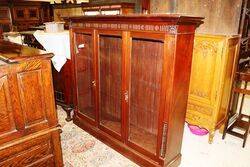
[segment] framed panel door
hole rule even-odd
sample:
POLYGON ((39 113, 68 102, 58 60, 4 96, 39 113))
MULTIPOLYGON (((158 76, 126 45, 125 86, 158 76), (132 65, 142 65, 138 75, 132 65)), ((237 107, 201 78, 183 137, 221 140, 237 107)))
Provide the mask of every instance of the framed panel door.
POLYGON ((97 119, 96 110, 96 89, 95 70, 95 66, 94 68, 95 61, 93 49, 93 33, 87 31, 85 32, 82 30, 78 32, 74 32, 75 56, 75 68, 77 95, 77 105, 78 115, 84 118, 90 122, 95 123, 97 119))
POLYGON ((31 8, 28 8, 27 11, 27 16, 29 20, 39 20, 39 8, 35 7, 31 8))
MULTIPOLYGON (((10 81, 8 74, 8 69, 5 67, 0 67, 0 119, 1 117, 0 126, 0 144, 7 142, 4 139, 8 137, 8 136, 12 137, 15 132, 20 133, 16 130, 20 128, 21 127, 16 127, 18 126, 18 122, 15 118, 15 112, 13 108, 14 108, 11 98, 10 81)), ((10 140, 11 138, 7 140, 7 141, 10 140)))
POLYGON ((130 54, 128 70, 128 76, 129 80, 128 85, 129 94, 128 111, 128 126, 127 135, 128 145, 145 154, 153 158, 157 157, 159 153, 159 126, 163 126, 159 123, 160 121, 160 111, 162 103, 163 94, 162 93, 162 84, 164 52, 164 35, 158 34, 151 34, 149 38, 144 35, 139 33, 131 33, 130 42, 130 54))
POLYGON ((120 139, 121 138, 122 124, 122 63, 122 37, 120 32, 109 34, 104 31, 100 32, 99 30, 98 37, 99 42, 98 57, 98 61, 99 83, 99 110, 100 128, 112 135, 120 139))
POLYGON ((13 8, 14 16, 14 20, 25 20, 26 18, 27 12, 26 14, 26 9, 23 7, 15 7, 13 8))

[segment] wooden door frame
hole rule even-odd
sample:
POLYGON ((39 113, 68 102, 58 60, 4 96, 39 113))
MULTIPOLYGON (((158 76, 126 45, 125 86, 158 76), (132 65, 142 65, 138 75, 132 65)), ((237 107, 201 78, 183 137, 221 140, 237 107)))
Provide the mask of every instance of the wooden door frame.
MULTIPOLYGON (((161 144, 163 124, 164 107, 166 87, 164 86, 165 80, 163 77, 166 76, 166 70, 162 71, 161 80, 161 91, 162 89, 161 96, 162 100, 159 101, 161 101, 159 109, 157 135, 156 147, 155 154, 146 150, 132 141, 129 141, 129 113, 130 113, 129 109, 130 104, 129 102, 124 104, 125 111, 124 112, 125 118, 125 123, 124 127, 126 127, 125 140, 126 145, 147 156, 156 161, 161 162, 161 160, 159 154, 161 146, 161 144)), ((126 66, 125 73, 126 73, 125 78, 126 85, 125 87, 128 92, 129 96, 130 100, 131 90, 130 86, 131 82, 131 73, 130 71, 131 67, 132 45, 132 40, 133 38, 140 39, 152 40, 161 41, 163 44, 163 59, 166 60, 166 48, 165 46, 167 43, 164 33, 148 33, 145 37, 145 33, 141 32, 131 31, 130 32, 126 32, 123 34, 127 33, 126 36, 126 43, 124 47, 125 53, 125 68, 126 66)), ((165 69, 164 65, 164 61, 162 65, 164 69, 165 69)))
MULTIPOLYGON (((95 49, 97 53, 96 54, 96 74, 97 92, 97 105, 98 111, 97 109, 98 115, 98 127, 106 133, 123 142, 124 142, 124 131, 123 118, 124 120, 123 114, 124 112, 122 106, 121 109, 121 130, 120 134, 117 133, 106 127, 102 125, 101 126, 100 117, 99 101, 100 95, 100 91, 99 70, 100 72, 99 61, 100 56, 99 53, 99 49, 100 35, 109 36, 121 37, 122 41, 123 41, 122 31, 118 30, 116 31, 112 31, 104 29, 102 30, 94 30, 96 31, 95 38, 96 39, 95 43, 97 44, 96 49, 95 49)), ((122 64, 121 68, 122 72, 124 68, 123 66, 123 63, 120 64, 122 64)), ((123 103, 124 99, 122 98, 121 104, 123 103)), ((122 61, 123 59, 123 50, 122 52, 122 61)), ((123 97, 123 93, 121 90, 121 94, 123 97)), ((123 75, 122 73, 122 77, 123 78, 123 75)), ((122 83, 123 86, 123 82, 122 83)))
POLYGON ((89 35, 92 37, 93 63, 93 72, 94 76, 93 79, 96 80, 96 67, 95 62, 96 62, 95 43, 95 31, 91 29, 83 28, 74 28, 70 29, 70 36, 74 37, 70 39, 71 47, 71 51, 72 67, 73 77, 73 94, 74 112, 74 116, 78 116, 79 117, 90 124, 96 126, 98 126, 98 122, 97 105, 96 107, 97 101, 97 93, 96 95, 97 88, 95 87, 93 91, 94 95, 95 103, 95 107, 94 112, 95 118, 93 119, 80 113, 78 107, 78 88, 77 81, 78 79, 76 69, 76 60, 77 62, 76 55, 76 34, 84 34, 89 35))

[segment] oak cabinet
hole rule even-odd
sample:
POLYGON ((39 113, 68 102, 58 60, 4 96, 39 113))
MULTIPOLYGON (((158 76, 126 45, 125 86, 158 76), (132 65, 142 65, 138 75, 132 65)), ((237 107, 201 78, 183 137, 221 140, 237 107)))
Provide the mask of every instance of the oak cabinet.
POLYGON ((13 3, 12 1, 10 6, 12 21, 13 27, 15 31, 25 31, 31 29, 32 29, 32 27, 41 25, 42 24, 45 22, 47 22, 51 21, 50 10, 51 12, 50 4, 47 2, 40 2, 28 1, 24 3, 23 2, 15 1, 13 3))
POLYGON ((69 18, 71 25, 71 46, 74 76, 74 100, 75 112, 73 120, 75 124, 84 129, 142 166, 177 166, 180 162, 181 155, 180 152, 183 132, 191 66, 194 32, 196 27, 202 23, 201 18, 189 17, 174 15, 137 15, 125 16, 113 16, 75 17, 69 18))
POLYGON ((189 93, 188 102, 187 114, 186 119, 188 123, 200 126, 209 130, 209 142, 212 142, 215 130, 221 127, 224 123, 226 118, 227 110, 229 103, 230 94, 233 76, 233 71, 236 67, 238 55, 239 43, 239 36, 231 36, 209 35, 202 35, 200 34, 195 37, 194 47, 191 76, 189 93))
POLYGON ((41 50, 36 49, 3 41, 0 41, 0 109, 1 107, 0 114, 0 166, 37 166, 51 164, 48 166, 62 166, 62 160, 60 140, 59 134, 60 130, 55 109, 52 81, 50 59, 51 55, 41 50))
POLYGON ((31 20, 36 20, 38 21, 40 17, 39 14, 39 8, 37 7, 28 7, 30 8, 24 7, 14 7, 13 10, 14 18, 16 21, 31 20))
POLYGON ((41 23, 40 20, 40 9, 39 7, 23 6, 16 6, 18 7, 13 7, 12 12, 13 10, 13 25, 15 25, 18 31, 28 30, 31 26, 37 26, 41 23))
POLYGON ((3 32, 10 31, 12 27, 12 23, 11 16, 10 8, 6 6, 1 6, 0 9, 0 28, 1 28, 3 32))

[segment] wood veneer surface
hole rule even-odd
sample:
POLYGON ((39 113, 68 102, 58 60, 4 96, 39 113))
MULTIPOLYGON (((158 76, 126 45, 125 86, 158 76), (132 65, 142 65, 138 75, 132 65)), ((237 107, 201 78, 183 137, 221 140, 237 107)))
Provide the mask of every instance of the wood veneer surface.
POLYGON ((7 42, 0 42, 1 50, 1 56, 6 63, 0 66, 0 115, 1 119, 0 124, 0 166, 63 166, 59 132, 60 130, 56 113, 54 100, 52 80, 50 54, 43 54, 39 55, 40 51, 44 53, 43 51, 7 42), (17 48, 17 50, 10 50, 13 48, 17 48))
MULTIPOLYGON (((73 69, 75 74, 74 82, 76 87, 74 88, 76 109, 75 110, 74 123, 75 123, 134 161, 143 166, 178 166, 180 163, 181 154, 180 154, 188 92, 192 56, 194 33, 196 27, 202 23, 202 18, 177 15, 129 15, 124 16, 114 16, 78 17, 68 18, 71 23, 71 48, 73 52, 72 58, 75 65, 78 69, 73 69), (83 86, 79 84, 79 69, 87 67, 83 64, 78 67, 79 49, 75 49, 79 44, 78 38, 84 38, 80 40, 91 39, 84 34, 90 34, 93 45, 90 51, 88 47, 82 48, 83 52, 80 54, 93 55, 92 61, 93 75, 91 72, 93 97, 94 119, 89 119, 82 106, 83 101, 83 92, 79 91, 83 86), (118 92, 122 93, 121 99, 118 92), (121 59, 119 52, 121 49, 121 59)), ((85 82, 86 87, 90 87, 88 82, 85 82)))
POLYGON ((158 123, 158 116, 160 105, 161 82, 162 70, 163 48, 163 44, 161 41, 140 39, 132 39, 131 70, 131 82, 130 86, 131 88, 130 115, 130 130, 129 139, 134 142, 146 148, 154 148, 154 150, 150 149, 150 152, 156 153, 157 138, 150 138, 154 141, 149 141, 153 146, 148 147, 143 140, 140 140, 132 133, 137 131, 138 128, 146 132, 152 134, 157 135, 158 123), (134 129, 135 125, 137 128, 134 129))
POLYGON ((111 128, 114 132, 120 133, 121 129, 121 92, 122 94, 121 87, 122 80, 121 73, 122 69, 121 68, 121 64, 122 54, 121 50, 122 46, 122 42, 121 37, 108 36, 100 35, 100 46, 99 61, 99 65, 100 71, 99 69, 100 85, 100 103, 101 123, 103 123, 103 119, 107 117, 111 117, 116 120, 120 121, 120 125, 115 128, 113 126, 107 128, 111 128))
POLYGON ((33 59, 39 57, 47 58, 46 57, 47 54, 47 57, 51 57, 51 54, 48 52, 34 48, 17 44, 12 43, 7 41, 1 40, 0 41, 0 59, 8 63, 18 62, 19 61, 33 59))

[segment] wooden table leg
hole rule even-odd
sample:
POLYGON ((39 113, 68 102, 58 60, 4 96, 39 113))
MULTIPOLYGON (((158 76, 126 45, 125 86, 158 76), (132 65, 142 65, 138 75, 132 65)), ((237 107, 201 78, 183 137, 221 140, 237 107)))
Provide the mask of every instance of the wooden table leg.
POLYGON ((208 140, 209 144, 212 144, 213 143, 213 139, 215 134, 215 130, 209 130, 209 142, 208 140))
POLYGON ((70 107, 66 106, 62 106, 63 110, 66 112, 67 116, 65 120, 68 122, 72 121, 73 117, 72 119, 71 113, 73 109, 70 107))

